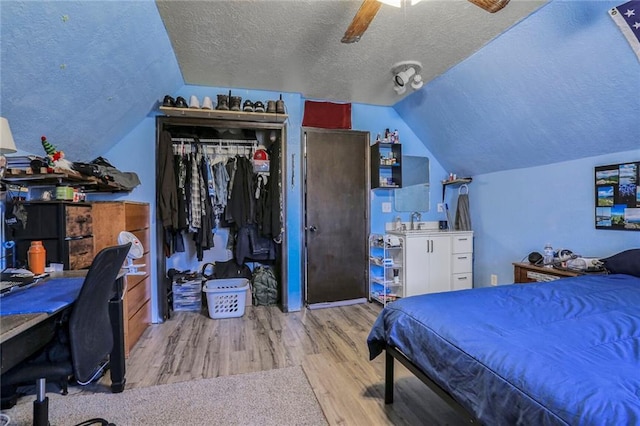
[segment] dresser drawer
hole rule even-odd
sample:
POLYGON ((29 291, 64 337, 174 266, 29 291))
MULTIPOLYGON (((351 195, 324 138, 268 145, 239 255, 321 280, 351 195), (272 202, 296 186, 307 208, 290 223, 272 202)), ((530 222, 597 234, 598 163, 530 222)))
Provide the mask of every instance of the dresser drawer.
POLYGON ((132 231, 147 228, 149 227, 149 208, 148 204, 136 203, 125 203, 124 207, 125 209, 125 224, 126 230, 132 231))
POLYGON ((151 294, 150 283, 150 279, 148 276, 134 286, 127 289, 126 297, 127 301, 127 310, 126 314, 129 318, 133 317, 136 313, 144 304, 150 300, 151 294))
POLYGON ((93 237, 84 237, 86 238, 67 240, 69 257, 69 269, 72 270, 87 268, 91 265, 94 257, 93 241, 93 237))
POLYGON ((91 211, 91 205, 81 205, 75 206, 67 205, 65 208, 65 236, 70 238, 92 235, 93 231, 91 211))
POLYGON ((461 253, 459 254, 452 254, 452 274, 472 272, 472 253, 461 253))
POLYGON ((452 290, 458 290, 469 289, 473 288, 473 273, 463 273, 461 274, 452 274, 452 290))
POLYGON ((471 253, 473 250, 473 237, 470 235, 460 235, 452 237, 452 253, 471 253))

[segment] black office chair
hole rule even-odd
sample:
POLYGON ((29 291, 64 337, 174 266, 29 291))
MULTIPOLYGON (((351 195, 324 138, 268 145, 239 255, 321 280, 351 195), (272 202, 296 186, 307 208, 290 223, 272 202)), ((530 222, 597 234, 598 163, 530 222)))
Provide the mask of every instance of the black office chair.
POLYGON ((48 425, 48 399, 45 395, 45 380, 61 383, 63 395, 67 393, 68 380, 71 375, 79 385, 85 385, 96 379, 104 370, 113 347, 113 336, 109 313, 109 300, 115 296, 116 290, 114 284, 132 243, 128 243, 123 245, 105 248, 96 255, 89 269, 77 299, 71 307, 68 319, 59 327, 56 338, 40 352, 25 362, 10 370, 1 377, 3 394, 13 387, 14 392, 21 385, 36 383, 37 398, 34 402, 34 424, 48 425))

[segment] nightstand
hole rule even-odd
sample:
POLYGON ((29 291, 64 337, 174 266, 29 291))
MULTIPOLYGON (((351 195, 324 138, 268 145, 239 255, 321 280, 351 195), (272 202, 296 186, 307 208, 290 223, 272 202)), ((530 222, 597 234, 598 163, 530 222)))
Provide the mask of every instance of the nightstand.
POLYGON ((582 275, 582 273, 578 272, 557 269, 538 266, 533 265, 529 263, 521 263, 517 262, 513 263, 514 267, 514 283, 522 283, 543 282, 556 280, 561 278, 572 277, 582 275))

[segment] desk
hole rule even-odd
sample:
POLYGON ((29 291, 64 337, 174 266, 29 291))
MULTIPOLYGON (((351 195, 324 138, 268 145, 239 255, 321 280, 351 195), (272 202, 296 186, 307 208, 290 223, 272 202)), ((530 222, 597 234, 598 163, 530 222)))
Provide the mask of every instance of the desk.
MULTIPOLYGON (((0 373, 4 373, 46 345, 53 337, 55 333, 56 322, 67 308, 63 308, 56 312, 50 313, 32 313, 0 316, 0 348, 1 356, 0 373)), ((124 336, 122 295, 123 291, 124 273, 120 273, 115 283, 116 296, 109 301, 109 310, 114 340, 114 344, 110 357, 110 374, 112 383, 111 388, 113 393, 118 393, 124 391, 125 381, 124 336)), ((78 270, 59 273, 53 273, 43 284, 48 280, 60 278, 86 277, 87 270, 78 270)))

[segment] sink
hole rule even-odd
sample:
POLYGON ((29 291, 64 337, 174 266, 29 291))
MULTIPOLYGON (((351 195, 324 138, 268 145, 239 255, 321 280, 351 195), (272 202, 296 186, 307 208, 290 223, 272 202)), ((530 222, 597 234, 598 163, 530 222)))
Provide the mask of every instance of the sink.
POLYGON ((388 233, 393 234, 403 235, 424 234, 431 234, 435 232, 441 232, 437 229, 416 229, 412 230, 408 229, 410 230, 391 230, 387 231, 388 233))

